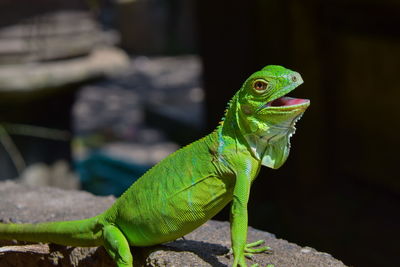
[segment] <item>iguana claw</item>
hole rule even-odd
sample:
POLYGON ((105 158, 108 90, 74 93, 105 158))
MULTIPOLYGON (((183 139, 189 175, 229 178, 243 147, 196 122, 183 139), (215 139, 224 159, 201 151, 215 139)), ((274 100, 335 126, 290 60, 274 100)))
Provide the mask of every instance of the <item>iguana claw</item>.
POLYGON ((255 247, 260 245, 264 243, 266 241, 262 240, 258 240, 258 241, 251 243, 247 244, 244 249, 246 254, 248 254, 261 253, 267 251, 271 251, 271 248, 267 246, 265 246, 258 248, 254 248, 254 249, 251 247, 255 247))
MULTIPOLYGON (((245 267, 247 266, 245 262, 244 257, 249 258, 247 259, 253 260, 254 258, 254 254, 258 253, 267 252, 271 251, 271 247, 265 246, 257 248, 252 248, 262 244, 266 241, 262 240, 258 240, 258 241, 250 243, 245 245, 244 251, 242 255, 243 258, 239 259, 235 259, 234 262, 233 266, 238 266, 245 267)), ((227 254, 229 256, 233 254, 233 249, 231 248, 227 254)), ((256 264, 254 264, 250 266, 253 267, 257 267, 260 265, 256 264)))

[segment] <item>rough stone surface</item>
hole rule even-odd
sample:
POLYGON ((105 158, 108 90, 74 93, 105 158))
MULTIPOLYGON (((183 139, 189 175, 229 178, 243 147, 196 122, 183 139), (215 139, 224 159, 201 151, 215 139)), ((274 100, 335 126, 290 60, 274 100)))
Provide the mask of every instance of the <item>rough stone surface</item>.
MULTIPOLYGON (((95 215, 109 207, 114 201, 114 197, 97 197, 85 192, 77 191, 69 191, 46 187, 32 187, 24 185, 19 185, 12 182, 0 182, 0 222, 32 222, 79 219, 95 215)), ((133 248, 135 263, 139 266, 229 266, 232 262, 232 257, 228 255, 228 249, 230 245, 229 222, 209 221, 200 228, 181 239, 167 244, 148 248, 133 248)), ((76 248, 57 245, 35 244, 24 244, 23 242, 1 241, 0 254, 0 266, 115 266, 103 248, 76 248)), ((312 248, 299 246, 277 238, 269 233, 249 228, 248 240, 253 241, 264 239, 267 245, 274 250, 270 253, 264 253, 255 256, 253 261, 248 261, 249 264, 256 262, 263 266, 273 263, 275 267, 296 266, 346 266, 328 254, 319 252, 312 248)))

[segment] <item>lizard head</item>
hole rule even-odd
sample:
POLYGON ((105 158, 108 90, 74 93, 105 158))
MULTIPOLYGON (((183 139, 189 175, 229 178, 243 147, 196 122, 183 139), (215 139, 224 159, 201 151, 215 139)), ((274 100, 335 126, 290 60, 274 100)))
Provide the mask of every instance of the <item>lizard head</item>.
POLYGON ((290 137, 295 133, 295 124, 300 118, 311 102, 307 99, 295 98, 284 96, 304 82, 299 73, 280 66, 270 65, 251 75, 245 82, 236 96, 236 119, 241 133, 242 133, 254 155, 266 166, 275 169, 280 167, 286 160, 288 156, 290 147, 290 137))

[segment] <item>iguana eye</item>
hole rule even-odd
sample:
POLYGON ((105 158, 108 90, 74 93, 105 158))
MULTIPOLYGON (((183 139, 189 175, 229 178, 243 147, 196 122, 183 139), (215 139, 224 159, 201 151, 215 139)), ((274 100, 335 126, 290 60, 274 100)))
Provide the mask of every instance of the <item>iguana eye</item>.
POLYGON ((253 83, 253 87, 256 91, 262 93, 260 92, 264 92, 267 89, 268 85, 268 83, 264 80, 255 80, 253 83))

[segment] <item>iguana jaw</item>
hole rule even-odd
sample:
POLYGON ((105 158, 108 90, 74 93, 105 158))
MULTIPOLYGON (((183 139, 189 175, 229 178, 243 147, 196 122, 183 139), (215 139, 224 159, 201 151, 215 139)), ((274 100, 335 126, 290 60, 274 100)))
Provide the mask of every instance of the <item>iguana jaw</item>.
POLYGON ((309 99, 296 98, 285 96, 303 83, 302 76, 298 73, 282 67, 272 65, 266 67, 250 76, 232 102, 237 105, 231 105, 238 127, 246 142, 246 144, 254 157, 260 161, 262 165, 275 169, 280 167, 284 163, 288 156, 290 148, 290 139, 295 131, 295 125, 310 104, 309 99))
POLYGON ((311 102, 307 99, 295 98, 289 97, 280 97, 276 99, 271 101, 264 105, 264 108, 272 109, 289 110, 300 109, 304 109, 308 107, 310 103, 311 102))
POLYGON ((276 92, 271 96, 269 101, 260 108, 263 109, 286 112, 288 111, 301 110, 303 111, 309 106, 310 102, 308 99, 294 98, 285 96, 296 88, 304 82, 302 78, 298 73, 294 72, 286 79, 294 81, 288 85, 280 90, 276 92))
POLYGON ((289 155, 290 147, 290 139, 295 131, 295 125, 310 104, 310 100, 306 99, 289 97, 285 95, 292 91, 303 82, 300 75, 296 75, 297 81, 276 92, 270 97, 268 102, 262 105, 258 110, 254 119, 251 123, 256 122, 252 128, 251 132, 244 135, 252 151, 256 157, 261 160, 261 164, 270 168, 276 169, 283 165, 289 155))

